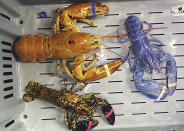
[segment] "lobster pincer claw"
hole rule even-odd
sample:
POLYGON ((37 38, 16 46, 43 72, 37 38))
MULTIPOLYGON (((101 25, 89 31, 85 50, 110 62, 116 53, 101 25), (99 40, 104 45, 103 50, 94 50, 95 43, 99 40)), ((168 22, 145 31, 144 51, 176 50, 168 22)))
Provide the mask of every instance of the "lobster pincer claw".
POLYGON ((177 73, 176 62, 174 58, 169 54, 165 54, 162 58, 163 60, 167 62, 167 72, 166 70, 167 74, 167 79, 168 85, 169 95, 170 95, 172 96, 176 89, 177 83, 177 73))
POLYGON ((92 119, 88 121, 86 120, 81 121, 77 122, 76 127, 77 128, 72 128, 72 131, 88 131, 97 126, 98 125, 98 121, 96 120, 92 119))
POLYGON ((121 60, 117 60, 112 62, 111 62, 107 64, 96 67, 93 67, 87 70, 85 70, 84 68, 84 63, 76 67, 72 70, 73 74, 73 76, 74 76, 79 80, 84 82, 89 81, 87 82, 101 79, 110 75, 118 69, 123 63, 123 61, 121 60), (85 71, 84 73, 84 69, 85 71))
POLYGON ((68 15, 72 17, 73 18, 84 18, 90 16, 101 15, 105 14, 109 12, 109 8, 105 5, 101 4, 103 3, 89 2, 85 2, 87 3, 80 3, 72 5, 66 8, 64 11, 66 11, 68 15))
POLYGON ((110 104, 106 102, 106 105, 101 106, 101 109, 105 117, 109 123, 110 125, 114 125, 115 121, 115 115, 114 110, 110 104))
POLYGON ((145 95, 150 98, 153 99, 158 100, 156 101, 163 100, 167 97, 168 93, 168 88, 167 90, 166 86, 161 85, 153 81, 149 80, 143 80, 140 82, 136 82, 135 85, 136 83, 136 88, 145 95))

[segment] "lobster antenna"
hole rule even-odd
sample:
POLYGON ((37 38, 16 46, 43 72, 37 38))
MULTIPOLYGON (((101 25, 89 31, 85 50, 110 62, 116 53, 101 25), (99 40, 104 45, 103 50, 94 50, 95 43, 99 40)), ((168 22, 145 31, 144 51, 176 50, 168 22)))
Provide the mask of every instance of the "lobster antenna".
MULTIPOLYGON (((128 36, 128 34, 121 34, 115 35, 109 34, 102 37, 103 38, 111 38, 123 36, 128 36)), ((161 27, 159 28, 153 28, 153 30, 161 29, 165 29, 169 27, 161 27)), ((148 30, 143 30, 143 32, 146 32, 148 30)))
POLYGON ((119 54, 111 50, 109 50, 111 49, 104 44, 102 43, 99 44, 102 44, 105 48, 106 49, 111 52, 121 57, 122 58, 124 57, 119 54))
POLYGON ((101 51, 100 47, 99 49, 94 52, 87 57, 78 64, 73 67, 74 68, 75 68, 88 59, 97 53, 101 51))

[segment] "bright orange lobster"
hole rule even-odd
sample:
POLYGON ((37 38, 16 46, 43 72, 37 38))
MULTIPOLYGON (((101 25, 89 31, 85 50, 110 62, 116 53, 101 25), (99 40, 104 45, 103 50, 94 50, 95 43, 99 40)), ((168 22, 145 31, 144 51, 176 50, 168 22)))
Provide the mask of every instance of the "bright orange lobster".
MULTIPOLYGON (((58 63, 56 71, 54 74, 55 76, 61 67, 60 60, 62 58, 63 67, 67 74, 77 82, 78 81, 86 82, 101 79, 111 74, 119 68, 123 62, 119 60, 97 67, 93 67, 97 60, 97 56, 93 54, 93 59, 90 64, 86 68, 84 59, 86 59, 86 53, 92 50, 97 49, 101 50, 101 44, 103 44, 98 41, 105 38, 94 34, 86 33, 79 32, 77 27, 76 22, 80 18, 86 21, 90 21, 83 18, 86 16, 91 16, 90 12, 92 7, 90 7, 89 3, 82 4, 81 8, 79 4, 73 5, 69 7, 64 10, 64 14, 71 14, 68 12, 73 12, 72 15, 66 15, 66 19, 70 18, 69 22, 62 26, 68 28, 66 27, 71 27, 72 31, 67 31, 61 32, 58 24, 58 17, 60 16, 60 12, 57 8, 58 15, 55 26, 58 28, 54 28, 55 35, 51 36, 47 36, 43 34, 31 35, 25 35, 20 38, 14 45, 13 49, 16 55, 21 59, 26 62, 34 62, 45 61, 50 58, 58 59, 58 63), (72 74, 66 64, 66 59, 73 58, 72 67, 72 74), (72 21, 74 21, 74 24, 68 25, 72 21), (71 16, 76 19, 70 19, 71 16), (81 13, 84 14, 79 17, 81 13)), ((103 14, 103 12, 109 8, 99 3, 94 3, 95 9, 97 9, 98 15, 103 14), (104 11, 100 8, 105 7, 104 11), (101 10, 103 11, 99 14, 100 9, 101 10)))
MULTIPOLYGON (((118 60, 114 62, 97 67, 92 68, 92 67, 96 62, 97 58, 95 54, 94 58, 88 67, 84 67, 85 61, 83 62, 86 56, 85 54, 90 51, 97 48, 101 49, 101 45, 99 41, 100 40, 104 37, 88 33, 76 32, 67 31, 69 32, 62 32, 52 36, 47 36, 43 34, 33 35, 24 35, 14 44, 13 49, 16 55, 21 59, 26 62, 38 62, 45 61, 50 58, 61 59, 63 60, 64 68, 68 75, 70 75, 73 79, 77 79, 80 81, 90 81, 97 80, 109 75, 119 68, 122 63, 122 60, 118 60), (74 61, 72 62, 72 66, 78 65, 72 70, 72 75, 66 66, 66 58, 70 58, 74 57, 74 61)), ((58 68, 55 73, 55 75, 60 68, 60 66, 58 66, 58 68)))

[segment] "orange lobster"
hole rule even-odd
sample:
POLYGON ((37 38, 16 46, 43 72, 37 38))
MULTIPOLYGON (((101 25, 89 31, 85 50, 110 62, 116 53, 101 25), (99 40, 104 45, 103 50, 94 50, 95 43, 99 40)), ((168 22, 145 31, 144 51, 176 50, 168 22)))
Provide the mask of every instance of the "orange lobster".
MULTIPOLYGON (((85 62, 84 60, 86 56, 85 54, 90 51, 97 48, 101 49, 101 43, 99 42, 103 37, 89 33, 75 32, 67 31, 69 32, 63 32, 56 34, 52 36, 48 36, 43 34, 33 35, 24 35, 14 44, 13 49, 16 55, 21 59, 26 62, 40 62, 45 61, 50 58, 61 59, 62 59, 66 73, 75 80, 78 79, 80 81, 92 81, 100 79, 111 74, 112 73, 121 66, 122 62, 122 60, 118 60, 102 66, 92 68, 92 67, 96 62, 97 58, 95 54, 94 57, 91 63, 86 67, 84 66, 85 62), (72 63, 73 68, 71 74, 70 72, 66 65, 66 59, 69 58, 73 58, 74 56, 74 60, 72 63)), ((55 73, 55 74, 59 71, 60 67, 60 65, 58 65, 58 67, 55 73)))

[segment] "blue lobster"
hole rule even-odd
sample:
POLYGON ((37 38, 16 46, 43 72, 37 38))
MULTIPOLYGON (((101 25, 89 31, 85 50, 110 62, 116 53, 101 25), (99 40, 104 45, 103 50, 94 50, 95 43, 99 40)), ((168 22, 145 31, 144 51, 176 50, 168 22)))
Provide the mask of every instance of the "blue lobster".
POLYGON ((133 69, 133 80, 134 78, 136 88, 145 95, 150 98, 158 100, 162 100, 166 98, 168 94, 171 95, 174 93, 177 85, 177 75, 176 62, 174 58, 170 54, 166 53, 162 50, 162 47, 157 44, 154 44, 154 43, 158 43, 161 45, 163 45, 160 41, 154 38, 152 39, 148 39, 147 34, 153 29, 151 25, 145 21, 142 23, 140 22, 138 17, 134 16, 129 16, 125 21, 124 25, 125 29, 128 34, 128 38, 124 38, 118 37, 118 38, 120 42, 125 42, 130 41, 131 43, 130 49, 127 58, 130 68, 131 69, 133 69), (167 77, 167 86, 161 85, 151 80, 147 80, 143 79, 144 73, 144 72, 149 73, 151 74, 153 70, 158 70, 156 71, 160 72, 163 62, 167 62, 167 71, 166 69, 167 77), (146 32, 142 31, 143 25, 143 23, 148 25, 150 27, 149 28, 146 32), (135 57, 134 61, 132 58, 133 54, 135 57), (151 44, 150 45, 151 42, 155 42, 151 44), (133 67, 132 65, 133 62, 133 67))

